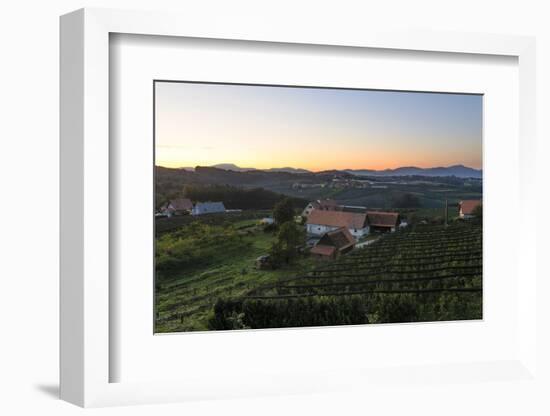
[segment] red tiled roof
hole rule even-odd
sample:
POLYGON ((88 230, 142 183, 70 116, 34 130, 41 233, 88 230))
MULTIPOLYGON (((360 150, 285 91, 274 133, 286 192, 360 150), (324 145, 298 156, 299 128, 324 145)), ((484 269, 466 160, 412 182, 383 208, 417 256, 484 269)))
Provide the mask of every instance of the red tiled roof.
POLYGON ((476 207, 480 205, 481 205, 481 200, 464 200, 459 202, 462 214, 468 215, 471 215, 476 207))
POLYGON ((193 206, 193 205, 190 199, 186 198, 177 198, 179 199, 172 200, 170 203, 174 209, 179 210, 192 210, 193 206))
POLYGON ((326 256, 332 256, 334 253, 336 249, 335 247, 323 245, 318 244, 311 249, 311 253, 326 256))
POLYGON ((319 208, 320 206, 320 205, 317 201, 313 201, 309 204, 313 207, 311 208, 319 208))
POLYGON ((369 225, 379 227, 397 227, 399 219, 399 214, 400 213, 371 211, 367 211, 367 217, 369 225))
POLYGON ((320 206, 323 207, 327 208, 331 207, 333 208, 338 206, 337 202, 335 200, 329 199, 325 199, 323 200, 319 200, 317 201, 320 206))
POLYGON ((313 209, 308 217, 307 224, 315 224, 336 227, 342 227, 358 229, 364 228, 366 223, 366 213, 361 213, 338 211, 334 211, 313 209))
POLYGON ((344 249, 352 245, 355 245, 355 239, 346 227, 343 227, 336 230, 331 231, 323 235, 318 244, 322 245, 326 245, 333 246, 339 249, 344 249))

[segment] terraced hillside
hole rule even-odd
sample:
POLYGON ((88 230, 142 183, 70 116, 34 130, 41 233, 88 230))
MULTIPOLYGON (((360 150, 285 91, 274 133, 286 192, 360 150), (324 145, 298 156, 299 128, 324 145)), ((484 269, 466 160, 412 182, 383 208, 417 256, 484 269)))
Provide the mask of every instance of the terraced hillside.
POLYGON ((475 221, 455 223, 446 227, 442 225, 420 225, 385 236, 366 247, 355 251, 334 262, 321 265, 307 273, 286 278, 275 283, 258 287, 237 298, 220 298, 214 308, 214 314, 208 325, 212 329, 265 328, 282 327, 451 320, 482 319, 482 225, 475 221))

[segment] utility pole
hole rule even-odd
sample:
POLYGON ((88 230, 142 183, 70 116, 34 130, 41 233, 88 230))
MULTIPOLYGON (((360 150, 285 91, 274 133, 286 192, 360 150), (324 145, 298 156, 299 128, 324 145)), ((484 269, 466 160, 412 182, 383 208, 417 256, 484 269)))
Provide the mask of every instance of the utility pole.
POLYGON ((448 201, 446 198, 445 203, 445 227, 447 227, 448 223, 448 201))

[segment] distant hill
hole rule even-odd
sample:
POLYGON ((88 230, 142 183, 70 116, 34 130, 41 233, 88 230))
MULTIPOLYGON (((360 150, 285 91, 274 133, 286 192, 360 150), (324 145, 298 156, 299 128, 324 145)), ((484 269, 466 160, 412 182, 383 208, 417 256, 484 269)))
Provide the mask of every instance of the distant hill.
MULTIPOLYGON (((228 171, 239 172, 259 171, 266 172, 278 172, 295 173, 299 174, 304 173, 312 173, 311 171, 304 169, 290 167, 286 167, 263 169, 240 167, 231 163, 223 163, 209 166, 207 167, 214 168, 228 171)), ((197 167, 182 167, 178 168, 186 171, 194 172, 197 167)))
POLYGON ((210 166, 208 167, 211 167, 224 170, 228 170, 238 172, 243 172, 247 171, 256 170, 255 168, 243 168, 231 163, 221 163, 223 164, 218 164, 210 166))
POLYGON ((394 169, 377 170, 359 169, 360 170, 346 169, 345 171, 352 174, 360 176, 422 176, 437 177, 454 176, 462 178, 482 178, 482 171, 461 165, 453 165, 455 166, 427 168, 411 167, 402 167, 394 169))
POLYGON ((296 168, 288 167, 284 167, 280 168, 277 168, 263 169, 263 171, 268 172, 278 172, 295 173, 299 174, 306 173, 312 173, 312 172, 305 169, 296 168))
POLYGON ((247 168, 240 167, 234 164, 230 163, 225 163, 221 164, 218 164, 210 166, 211 167, 226 170, 238 172, 256 171, 273 172, 301 173, 310 173, 310 171, 303 169, 299 169, 291 167, 271 168, 267 169, 247 168))
MULTIPOLYGON (((317 175, 322 174, 343 175, 350 174, 360 176, 382 177, 395 176, 419 176, 438 177, 455 176, 461 178, 482 178, 482 170, 475 169, 462 165, 455 165, 446 167, 421 168, 412 166, 381 170, 361 169, 328 170, 320 172, 316 172, 317 175)), ((315 172, 304 169, 289 167, 262 169, 258 169, 250 167, 240 167, 231 163, 215 164, 208 167, 233 172, 267 172, 282 173, 305 174, 311 174, 315 172)), ((194 172, 196 167, 183 167, 182 170, 194 172)))

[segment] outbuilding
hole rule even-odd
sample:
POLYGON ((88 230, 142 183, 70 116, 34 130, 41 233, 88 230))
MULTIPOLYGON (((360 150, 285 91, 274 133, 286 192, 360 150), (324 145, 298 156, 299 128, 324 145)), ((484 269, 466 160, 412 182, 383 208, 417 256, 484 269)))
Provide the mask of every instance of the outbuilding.
POLYGON ((372 211, 367 211, 367 220, 371 231, 378 232, 394 232, 400 224, 400 217, 399 213, 390 212, 372 211))
POLYGON ((465 219, 473 218, 475 209, 479 206, 481 206, 482 201, 480 200, 463 200, 459 202, 459 217, 465 219))
POLYGON ((224 204, 221 202, 197 202, 194 207, 192 211, 192 215, 200 215, 216 213, 222 213, 226 211, 224 204))
POLYGON ((350 251, 354 248, 356 242, 354 238, 346 227, 343 227, 326 233, 321 238, 316 245, 312 248, 310 252, 313 257, 324 259, 333 259, 350 251))

